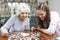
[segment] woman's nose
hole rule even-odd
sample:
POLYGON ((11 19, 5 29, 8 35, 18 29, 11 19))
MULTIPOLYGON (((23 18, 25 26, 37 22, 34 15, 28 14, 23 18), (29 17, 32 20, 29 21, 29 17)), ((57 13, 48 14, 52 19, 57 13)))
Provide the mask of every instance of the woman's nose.
POLYGON ((28 14, 24 14, 25 17, 29 15, 28 14))

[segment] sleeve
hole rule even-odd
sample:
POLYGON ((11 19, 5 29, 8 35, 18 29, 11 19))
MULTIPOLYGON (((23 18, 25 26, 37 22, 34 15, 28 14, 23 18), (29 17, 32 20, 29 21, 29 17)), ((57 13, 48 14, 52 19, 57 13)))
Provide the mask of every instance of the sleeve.
POLYGON ((14 23, 15 17, 13 16, 5 23, 7 24, 5 24, 1 27, 1 31, 2 30, 6 29, 8 31, 10 28, 14 23))
POLYGON ((58 22, 59 22, 59 16, 57 12, 51 12, 51 19, 50 24, 48 30, 51 34, 54 34, 56 30, 58 22))

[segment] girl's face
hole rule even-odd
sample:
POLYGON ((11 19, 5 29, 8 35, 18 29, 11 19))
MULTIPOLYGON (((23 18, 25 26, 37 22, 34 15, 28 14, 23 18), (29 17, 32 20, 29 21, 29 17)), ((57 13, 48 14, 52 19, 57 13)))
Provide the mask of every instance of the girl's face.
POLYGON ((45 20, 46 14, 47 13, 43 10, 37 10, 37 14, 41 20, 45 20))

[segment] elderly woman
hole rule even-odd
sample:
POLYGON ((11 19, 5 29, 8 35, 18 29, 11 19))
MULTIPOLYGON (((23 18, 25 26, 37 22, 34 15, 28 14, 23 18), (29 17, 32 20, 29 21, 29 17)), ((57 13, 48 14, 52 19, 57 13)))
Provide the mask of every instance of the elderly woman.
POLYGON ((1 27, 1 33, 4 35, 9 33, 7 32, 19 31, 30 30, 30 25, 29 27, 30 24, 28 16, 27 18, 29 11, 30 13, 30 9, 28 5, 24 3, 20 3, 17 9, 16 14, 18 15, 13 16, 8 20, 6 24, 1 27))

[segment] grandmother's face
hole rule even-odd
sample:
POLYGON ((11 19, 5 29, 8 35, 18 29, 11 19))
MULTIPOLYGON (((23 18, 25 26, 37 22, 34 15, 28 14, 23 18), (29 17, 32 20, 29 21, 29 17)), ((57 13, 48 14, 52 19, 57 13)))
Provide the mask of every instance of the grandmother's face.
POLYGON ((28 12, 21 12, 19 16, 19 18, 23 21, 27 18, 28 14, 28 12))

